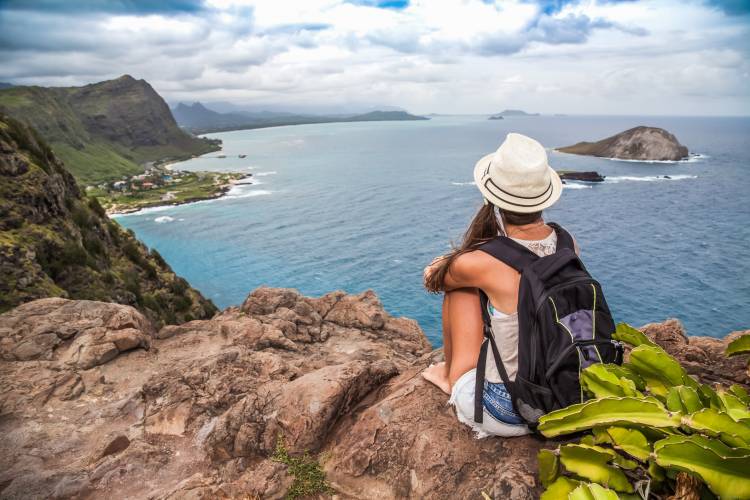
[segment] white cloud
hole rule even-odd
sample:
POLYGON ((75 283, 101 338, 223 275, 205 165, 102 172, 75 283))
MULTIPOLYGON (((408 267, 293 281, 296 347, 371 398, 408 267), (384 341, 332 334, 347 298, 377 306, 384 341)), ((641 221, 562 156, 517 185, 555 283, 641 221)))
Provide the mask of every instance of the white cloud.
POLYGON ((496 4, 478 0, 415 0, 402 9, 380 8, 338 0, 211 0, 201 9, 113 12, 0 9, 0 79, 22 84, 59 85, 83 84, 128 73, 147 80, 169 100, 231 101, 256 107, 279 106, 400 105, 414 112, 488 113, 507 107, 523 107, 532 111, 578 113, 713 114, 750 114, 749 16, 733 15, 699 1, 653 0, 645 2, 570 1, 554 12, 531 0, 498 0, 496 4))

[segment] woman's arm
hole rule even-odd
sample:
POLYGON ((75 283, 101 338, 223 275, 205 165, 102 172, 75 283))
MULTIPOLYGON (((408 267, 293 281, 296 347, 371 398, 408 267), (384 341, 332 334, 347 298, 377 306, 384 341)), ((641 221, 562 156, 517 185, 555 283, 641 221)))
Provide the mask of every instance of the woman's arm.
MULTIPOLYGON (((484 274, 482 270, 486 268, 486 263, 482 262, 482 252, 476 251, 473 251, 461 254, 454 258, 449 267, 444 280, 444 291, 450 291, 461 288, 472 287, 482 287, 481 279, 484 274)), ((435 259, 424 271, 425 279, 429 276, 439 264, 443 256, 435 259)))

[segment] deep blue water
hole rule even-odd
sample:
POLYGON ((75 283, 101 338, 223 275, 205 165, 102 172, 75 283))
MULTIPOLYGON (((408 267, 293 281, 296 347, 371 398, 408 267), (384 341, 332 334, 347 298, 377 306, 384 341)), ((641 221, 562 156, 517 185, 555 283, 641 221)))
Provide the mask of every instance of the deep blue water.
POLYGON ((517 131, 532 136, 549 148, 602 138, 640 124, 664 127, 701 157, 677 164, 626 162, 561 154, 550 151, 550 162, 557 169, 596 170, 610 177, 603 185, 572 185, 545 217, 562 224, 577 236, 587 268, 600 280, 616 320, 640 324, 677 316, 691 335, 722 336, 731 331, 750 327, 750 204, 748 200, 750 165, 750 118, 604 117, 559 117, 521 117, 492 122, 483 117, 437 117, 429 121, 352 123, 295 126, 213 134, 224 141, 225 159, 201 158, 180 164, 176 168, 204 170, 245 170, 254 174, 257 185, 237 187, 228 198, 119 216, 118 221, 163 255, 173 268, 220 307, 239 304, 251 290, 261 285, 293 287, 306 294, 319 295, 335 289, 357 292, 374 288, 390 313, 416 318, 435 345, 441 344, 439 313, 441 299, 422 290, 422 269, 433 257, 447 250, 450 241, 459 238, 482 199, 471 183, 473 166, 481 156, 496 149, 508 131, 517 131))

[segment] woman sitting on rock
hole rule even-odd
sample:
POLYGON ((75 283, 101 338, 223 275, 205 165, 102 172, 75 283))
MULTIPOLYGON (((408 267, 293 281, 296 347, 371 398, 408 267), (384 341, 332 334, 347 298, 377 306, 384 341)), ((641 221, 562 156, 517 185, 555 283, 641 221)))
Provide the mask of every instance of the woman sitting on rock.
POLYGON ((479 353, 484 337, 479 290, 488 296, 487 307, 492 331, 509 380, 514 381, 517 369, 519 325, 517 311, 520 277, 517 270, 477 248, 500 235, 505 235, 541 257, 556 253, 557 232, 542 219, 542 211, 555 203, 561 195, 563 185, 558 175, 548 164, 546 151, 536 140, 511 132, 497 151, 480 159, 474 169, 474 180, 484 198, 484 204, 472 221, 464 236, 461 246, 448 254, 437 258, 425 269, 425 287, 432 292, 445 292, 442 310, 442 318, 445 362, 432 365, 423 372, 423 377, 450 395, 450 403, 455 405, 458 419, 473 428, 481 438, 488 435, 513 436, 526 434, 530 431, 516 412, 496 367, 492 353, 488 352, 482 401, 484 414, 480 425, 474 421, 476 370, 479 353))

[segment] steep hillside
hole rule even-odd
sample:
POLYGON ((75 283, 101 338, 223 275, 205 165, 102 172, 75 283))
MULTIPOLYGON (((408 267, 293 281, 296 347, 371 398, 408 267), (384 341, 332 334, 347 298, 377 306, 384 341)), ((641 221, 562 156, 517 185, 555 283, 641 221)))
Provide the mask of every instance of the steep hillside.
POLYGON ((210 317, 216 310, 212 303, 204 298, 183 279, 175 275, 156 251, 149 252, 133 235, 108 218, 97 202, 82 195, 74 179, 35 131, 13 119, 0 114, 0 311, 4 311, 29 300, 51 296, 108 301, 135 306, 159 324, 210 317))
POLYGON ((88 184, 143 172, 142 163, 163 159, 187 157, 219 149, 209 141, 191 136, 178 127, 166 103, 147 82, 126 75, 117 79, 79 87, 53 88, 18 86, 0 90, 0 110, 36 128, 79 181, 88 184))

